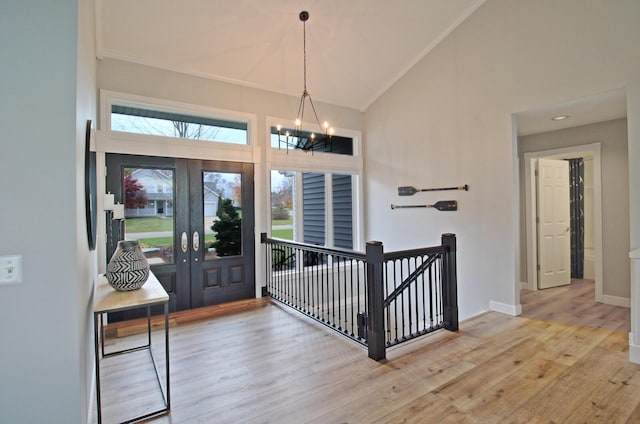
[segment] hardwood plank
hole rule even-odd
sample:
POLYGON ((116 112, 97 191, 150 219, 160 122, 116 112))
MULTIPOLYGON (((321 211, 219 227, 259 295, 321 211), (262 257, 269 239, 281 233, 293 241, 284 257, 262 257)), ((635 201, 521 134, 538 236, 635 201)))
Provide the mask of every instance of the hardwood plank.
MULTIPOLYGON (((626 355, 620 351, 610 349, 597 345, 591 349, 578 361, 559 377, 548 385, 528 402, 528 407, 545 417, 556 422, 564 422, 578 409, 593 396, 602 383, 606 383, 618 373, 621 366, 627 363, 626 355)), ((624 337, 621 333, 614 337, 624 337)), ((632 366, 638 371, 637 365, 632 366)), ((603 330, 596 330, 603 333, 603 330)))
POLYGON ((578 407, 566 420, 567 423, 576 423, 593 422, 612 423, 616 422, 623 423, 633 414, 636 405, 640 404, 640 373, 636 365, 632 364, 628 364, 622 366, 613 376, 605 381, 600 382, 587 400, 578 406, 578 407))
MULTIPOLYGON (((429 393, 411 404, 401 408, 395 408, 388 414, 378 420, 372 421, 378 424, 413 423, 424 423, 428 421, 435 423, 476 423, 471 418, 462 413, 454 406, 448 403, 439 395, 433 393, 429 393)), ((366 422, 364 421, 353 421, 356 422, 366 422)))
POLYGON ((500 422, 506 424, 556 424, 551 421, 524 408, 519 408, 505 419, 500 422))
MULTIPOLYGON (((467 404, 459 409, 481 422, 501 422, 511 416, 514 410, 524 405, 535 395, 566 371, 567 367, 557 362, 538 358, 531 360, 525 360, 522 366, 511 371, 507 370, 495 384, 488 384, 482 391, 478 393, 467 404)), ((499 369, 494 368, 494 373, 499 373, 499 369)))

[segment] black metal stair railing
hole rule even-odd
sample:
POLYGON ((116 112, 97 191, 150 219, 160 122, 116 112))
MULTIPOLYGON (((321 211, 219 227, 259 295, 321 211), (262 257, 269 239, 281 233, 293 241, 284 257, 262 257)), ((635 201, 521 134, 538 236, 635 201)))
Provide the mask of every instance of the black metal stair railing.
POLYGON ((338 249, 329 249, 312 245, 268 238, 263 233, 261 240, 266 247, 266 290, 272 298, 293 308, 313 318, 361 344, 366 344, 362 329, 358 330, 358 316, 366 313, 366 293, 365 256, 361 253, 338 249))
POLYGON ((441 246, 385 253, 381 242, 367 242, 366 253, 335 249, 330 249, 307 244, 269 238, 263 233, 260 240, 265 244, 266 262, 266 291, 273 299, 290 306, 350 338, 368 347, 369 357, 376 360, 384 359, 387 348, 442 328, 454 331, 458 330, 456 259, 456 240, 454 234, 443 234, 441 246))

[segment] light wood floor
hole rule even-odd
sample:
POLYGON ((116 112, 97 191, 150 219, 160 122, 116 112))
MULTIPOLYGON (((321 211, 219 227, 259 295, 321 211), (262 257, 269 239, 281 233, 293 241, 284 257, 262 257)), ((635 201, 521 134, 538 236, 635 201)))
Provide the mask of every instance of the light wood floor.
MULTIPOLYGON (((543 292, 523 293, 525 315, 532 315, 538 310, 542 317, 514 317, 490 312, 461 323, 459 333, 439 332, 389 350, 387 361, 380 363, 368 359, 362 347, 294 312, 272 303, 257 300, 254 308, 243 307, 236 314, 231 309, 208 320, 202 313, 195 321, 184 319, 171 328, 171 414, 149 421, 162 424, 227 423, 594 423, 640 423, 640 366, 628 362, 627 332, 609 328, 583 311, 583 323, 595 323, 603 328, 549 321, 545 318, 562 316, 561 312, 550 313, 534 295, 556 297, 543 292)), ((149 371, 143 356, 114 363, 103 362, 103 401, 117 405, 105 408, 105 423, 126 418, 127 409, 151 407, 160 398, 151 394, 154 381, 148 379, 149 371)), ((139 336, 129 336, 109 343, 119 345, 139 336)))
POLYGON ((536 291, 526 290, 521 290, 522 317, 532 318, 578 325, 622 331, 628 333, 630 329, 630 308, 604 304, 595 302, 595 284, 593 280, 587 279, 574 279, 570 285, 536 291))

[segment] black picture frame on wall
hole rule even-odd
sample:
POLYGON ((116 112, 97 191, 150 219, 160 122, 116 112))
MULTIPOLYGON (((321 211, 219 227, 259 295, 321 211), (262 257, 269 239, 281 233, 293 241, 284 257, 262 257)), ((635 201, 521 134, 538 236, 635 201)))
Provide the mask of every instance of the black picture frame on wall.
POLYGON ((87 235, 88 245, 90 250, 95 250, 96 244, 96 231, 97 197, 96 159, 96 153, 91 151, 92 120, 88 119, 86 123, 85 138, 85 163, 84 169, 85 191, 85 208, 87 235))

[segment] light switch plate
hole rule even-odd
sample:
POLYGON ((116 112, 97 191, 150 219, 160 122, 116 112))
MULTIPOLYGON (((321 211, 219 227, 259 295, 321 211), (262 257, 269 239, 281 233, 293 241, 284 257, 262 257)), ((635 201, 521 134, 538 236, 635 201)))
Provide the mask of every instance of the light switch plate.
POLYGON ((22 255, 12 255, 10 256, 0 256, 0 284, 16 284, 22 282, 22 255))

